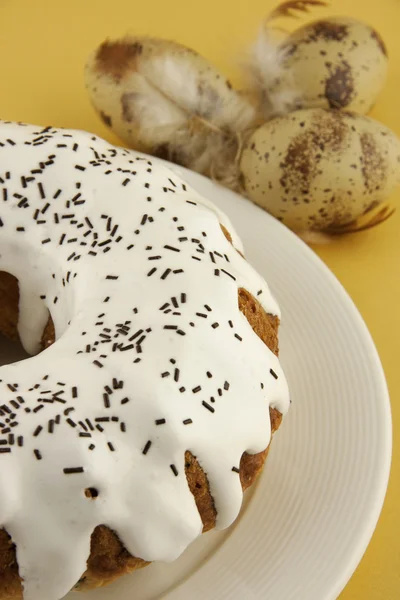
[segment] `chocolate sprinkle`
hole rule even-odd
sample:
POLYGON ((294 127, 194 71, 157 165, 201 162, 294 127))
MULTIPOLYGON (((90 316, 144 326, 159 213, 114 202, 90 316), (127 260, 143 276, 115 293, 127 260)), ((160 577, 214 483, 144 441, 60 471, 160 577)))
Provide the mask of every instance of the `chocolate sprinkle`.
POLYGON ((272 368, 270 370, 270 374, 276 379, 278 379, 278 376, 272 368))
POLYGON ((179 476, 177 475, 179 474, 177 469, 175 465, 173 464, 171 464, 170 467, 175 476, 179 476))
POLYGON ((142 452, 143 455, 146 455, 148 452, 152 444, 153 443, 149 440, 148 440, 144 447, 143 451, 142 452))
POLYGON ((63 469, 64 474, 77 474, 85 472, 83 467, 69 467, 63 469))

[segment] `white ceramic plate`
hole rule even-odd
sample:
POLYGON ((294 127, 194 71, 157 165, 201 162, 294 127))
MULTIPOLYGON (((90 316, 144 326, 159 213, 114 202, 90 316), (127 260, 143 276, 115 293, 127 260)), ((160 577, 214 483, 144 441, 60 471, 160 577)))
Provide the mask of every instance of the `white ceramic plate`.
POLYGON ((275 437, 265 470, 256 487, 246 499, 241 517, 228 532, 204 534, 178 561, 170 565, 156 564, 121 579, 111 586, 85 595, 86 600, 259 600, 335 600, 358 564, 373 533, 382 505, 387 485, 391 453, 391 423, 389 399, 383 371, 375 348, 365 325, 349 297, 331 273, 309 248, 281 224, 249 202, 195 174, 174 167, 199 191, 212 200, 229 215, 244 243, 247 257, 268 281, 282 308, 281 357, 291 387, 292 409, 275 437))

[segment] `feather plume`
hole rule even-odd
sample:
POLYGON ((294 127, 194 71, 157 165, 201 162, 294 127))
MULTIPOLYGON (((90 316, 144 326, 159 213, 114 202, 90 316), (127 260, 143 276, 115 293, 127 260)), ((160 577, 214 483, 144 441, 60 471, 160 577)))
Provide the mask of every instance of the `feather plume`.
POLYGON ((385 205, 387 206, 381 207, 370 216, 364 218, 363 216, 343 226, 330 229, 328 233, 333 236, 340 236, 346 234, 369 230, 383 223, 392 217, 397 210, 389 205, 385 205))
POLYGON ((355 233, 369 230, 385 222, 392 217, 395 212, 395 209, 389 205, 380 208, 370 217, 366 219, 362 217, 340 227, 331 228, 325 231, 317 231, 311 230, 296 232, 301 239, 308 244, 315 245, 328 244, 342 236, 355 233))
POLYGON ((298 18, 297 12, 304 13, 310 13, 309 7, 324 7, 329 6, 329 3, 321 0, 289 0, 285 2, 283 2, 279 5, 272 11, 271 11, 267 17, 266 22, 270 22, 278 18, 285 17, 298 18))
POLYGON ((110 117, 114 131, 131 146, 168 159, 234 186, 233 180, 237 180, 237 165, 235 161, 242 138, 254 129, 257 118, 257 110, 250 100, 232 88, 229 82, 205 59, 196 53, 174 42, 152 38, 129 37, 122 40, 104 43, 89 60, 86 67, 86 82, 92 102, 99 113, 110 117))
POLYGON ((193 53, 187 54, 166 54, 149 58, 141 72, 150 81, 155 82, 159 90, 186 112, 189 118, 195 116, 200 118, 213 129, 222 128, 228 131, 234 131, 246 129, 253 120, 255 115, 254 107, 236 91, 232 89, 229 83, 223 78, 216 78, 214 69, 209 68, 204 72, 198 63, 193 60, 193 53))
POLYGON ((311 8, 329 6, 324 0, 290 0, 281 3, 267 15, 260 29, 258 37, 250 51, 250 55, 245 65, 245 73, 254 97, 257 98, 259 110, 266 121, 274 117, 298 109, 302 104, 301 92, 296 88, 294 77, 286 65, 286 61, 290 47, 281 36, 282 30, 278 28, 272 23, 281 17, 285 18, 289 17, 297 18, 299 13, 309 13, 311 8))
POLYGON ((264 25, 260 30, 258 37, 250 52, 245 71, 249 86, 257 99, 259 111, 266 121, 274 117, 294 110, 301 105, 301 96, 295 85, 293 77, 285 66, 288 49, 277 36, 276 32, 272 31, 264 25), (286 86, 279 85, 279 91, 273 90, 282 79, 286 86))

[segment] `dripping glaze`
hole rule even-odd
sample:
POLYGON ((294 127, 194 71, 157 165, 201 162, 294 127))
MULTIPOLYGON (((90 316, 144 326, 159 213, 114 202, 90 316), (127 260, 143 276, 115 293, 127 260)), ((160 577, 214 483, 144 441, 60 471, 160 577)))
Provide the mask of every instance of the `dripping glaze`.
POLYGON ((28 353, 37 353, 50 311, 55 327, 57 343, 28 360, 0 367, 0 528, 6 529, 15 544, 25 600, 57 600, 70 590, 86 569, 91 533, 101 523, 114 530, 130 553, 147 561, 173 561, 202 532, 201 520, 185 477, 184 454, 188 449, 197 457, 208 478, 217 511, 217 529, 226 528, 236 519, 243 499, 238 467, 243 452, 260 453, 270 442, 270 406, 285 414, 289 404, 287 385, 279 361, 254 332, 238 307, 238 288, 243 287, 256 297, 268 313, 280 314, 266 283, 236 250, 241 244, 226 216, 161 163, 117 147, 87 133, 4 122, 0 124, 0 269, 18 277, 20 287, 18 332, 28 353), (220 223, 231 233, 233 245, 224 237, 220 223), (84 493, 89 489, 97 491, 95 502, 84 493))

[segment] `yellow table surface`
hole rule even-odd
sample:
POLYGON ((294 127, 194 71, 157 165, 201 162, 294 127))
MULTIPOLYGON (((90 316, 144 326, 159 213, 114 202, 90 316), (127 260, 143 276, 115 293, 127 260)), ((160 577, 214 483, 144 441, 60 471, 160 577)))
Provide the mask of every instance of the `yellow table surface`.
MULTIPOLYGON (((89 104, 84 88, 82 71, 85 60, 90 51, 107 37, 118 37, 128 32, 172 38, 197 50, 212 61, 238 84, 240 80, 238 64, 243 60, 244 50, 255 36, 262 18, 276 4, 271 0, 144 0, 0 0, 0 118, 43 124, 86 129, 117 143, 117 139, 101 123, 89 104)), ((400 209, 390 220, 376 229, 343 238, 329 245, 314 249, 344 285, 360 310, 373 336, 382 360, 390 388, 395 434, 400 424, 400 209)), ((395 436, 391 479, 383 511, 370 545, 356 572, 341 595, 341 600, 394 600, 400 597, 400 446, 395 436)), ((333 8, 312 11, 316 17, 332 14, 343 14, 364 19, 374 25, 381 33, 388 46, 390 58, 389 80, 372 114, 400 135, 400 0, 333 0, 333 8)), ((393 199, 394 205, 400 201, 400 190, 393 199)))

